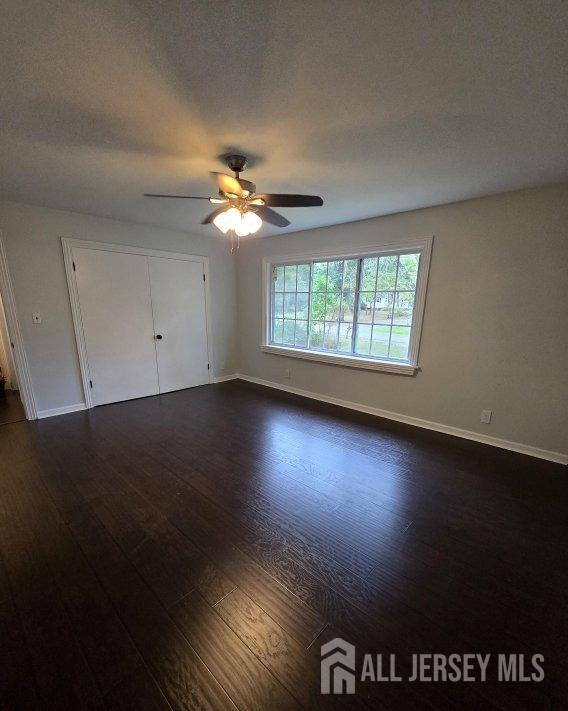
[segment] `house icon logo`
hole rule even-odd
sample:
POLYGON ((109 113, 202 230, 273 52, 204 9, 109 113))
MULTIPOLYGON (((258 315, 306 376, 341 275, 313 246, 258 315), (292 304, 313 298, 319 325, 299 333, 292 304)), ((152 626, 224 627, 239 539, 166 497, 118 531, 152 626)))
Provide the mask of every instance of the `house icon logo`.
POLYGON ((340 638, 336 638, 321 646, 321 694, 355 694, 355 646, 340 638))

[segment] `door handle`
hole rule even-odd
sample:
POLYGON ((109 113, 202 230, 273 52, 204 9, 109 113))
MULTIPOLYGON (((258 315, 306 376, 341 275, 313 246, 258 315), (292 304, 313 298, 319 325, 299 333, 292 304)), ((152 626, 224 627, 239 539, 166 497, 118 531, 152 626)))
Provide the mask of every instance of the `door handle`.
POLYGON ((160 334, 158 334, 154 337, 158 340, 160 340, 164 337, 160 334))

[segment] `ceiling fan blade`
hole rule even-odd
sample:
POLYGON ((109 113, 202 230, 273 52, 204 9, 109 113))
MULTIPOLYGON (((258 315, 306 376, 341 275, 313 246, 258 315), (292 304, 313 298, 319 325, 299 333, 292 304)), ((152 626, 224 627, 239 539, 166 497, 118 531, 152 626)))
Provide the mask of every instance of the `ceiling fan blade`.
POLYGON ((264 221, 279 227, 285 227, 291 224, 289 220, 288 220, 277 212, 267 207, 263 206, 256 209, 256 214, 264 221))
POLYGON ((267 206, 280 207, 298 207, 323 206, 323 199, 318 196, 291 194, 261 194, 259 195, 255 195, 255 198, 261 198, 267 206))
POLYGON ((243 190, 238 180, 231 176, 225 174, 213 172, 212 175, 213 175, 220 189, 223 193, 235 195, 241 198, 243 190))
POLYGON ((218 208, 212 212, 203 220, 202 220, 201 224, 210 224, 215 218, 218 215, 227 210, 231 206, 227 205, 223 205, 222 207, 218 208))
POLYGON ((174 195, 152 194, 144 194, 145 197, 171 198, 184 199, 194 199, 209 200, 209 197, 178 195, 174 195))
POLYGON ((243 197, 247 197, 255 193, 256 189, 256 185, 250 181, 239 178, 238 181, 243 193, 243 197))

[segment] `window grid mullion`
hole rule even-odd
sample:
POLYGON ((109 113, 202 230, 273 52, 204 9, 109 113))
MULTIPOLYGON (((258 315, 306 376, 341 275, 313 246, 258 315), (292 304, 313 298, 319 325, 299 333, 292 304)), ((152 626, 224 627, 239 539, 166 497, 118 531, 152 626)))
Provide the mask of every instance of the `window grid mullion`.
POLYGON ((276 291, 275 288, 276 284, 277 272, 278 267, 273 266, 271 272, 271 300, 270 309, 271 313, 270 318, 270 338, 271 342, 275 341, 274 335, 275 333, 275 295, 276 291))
POLYGON ((322 349, 325 350, 326 333, 327 321, 327 301, 328 289, 329 267, 329 261, 326 261, 326 275, 325 284, 324 307, 323 335, 322 345, 322 349))
POLYGON ((363 259, 359 257, 358 262, 356 280, 355 291, 355 295, 353 315, 353 324, 351 344, 351 353, 355 354, 356 333, 357 327, 357 314, 359 306, 362 263, 363 259))
POLYGON ((341 281, 340 292, 340 299, 338 319, 337 336, 337 349, 339 353, 340 347, 339 341, 340 335, 339 337, 341 325, 343 298, 344 283, 345 271, 345 260, 343 260, 341 269, 342 269, 341 281))
MULTIPOLYGON (((373 303, 371 323, 371 329, 370 346, 369 355, 372 355, 372 349, 374 330, 374 317, 377 297, 377 293, 378 279, 379 269, 380 257, 377 257, 377 263, 375 283, 375 287, 373 297, 373 303)), ((396 281, 395 284, 396 287, 396 281)))
POLYGON ((308 294, 308 309, 307 320, 308 322, 307 327, 308 331, 307 338, 307 349, 311 349, 311 327, 312 323, 311 314, 312 292, 312 279, 313 265, 313 261, 310 261, 309 266, 309 271, 308 294))
POLYGON ((390 358, 390 349, 392 337, 394 311, 396 300, 397 290, 398 275, 400 260, 400 255, 398 255, 397 260, 397 265, 395 277, 395 284, 393 294, 393 302, 391 312, 390 324, 389 335, 389 341, 387 353, 387 358, 390 358))
POLYGON ((296 339, 297 317, 297 307, 298 285, 298 266, 297 264, 295 269, 296 273, 295 288, 295 299, 294 322, 294 347, 296 344, 296 339))

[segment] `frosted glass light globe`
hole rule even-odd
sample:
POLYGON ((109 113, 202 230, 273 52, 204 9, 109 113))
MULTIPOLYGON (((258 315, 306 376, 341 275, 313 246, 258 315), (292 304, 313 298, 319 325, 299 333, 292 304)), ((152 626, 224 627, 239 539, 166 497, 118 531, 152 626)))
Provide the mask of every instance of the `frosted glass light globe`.
POLYGON ((241 215, 238 209, 233 207, 221 213, 214 218, 213 222, 219 230, 226 234, 229 230, 238 228, 236 227, 241 224, 241 215))
POLYGON ((262 221, 260 217, 255 213, 250 211, 245 213, 243 217, 243 225, 246 225, 249 234, 254 234, 259 230, 262 225, 262 221))

